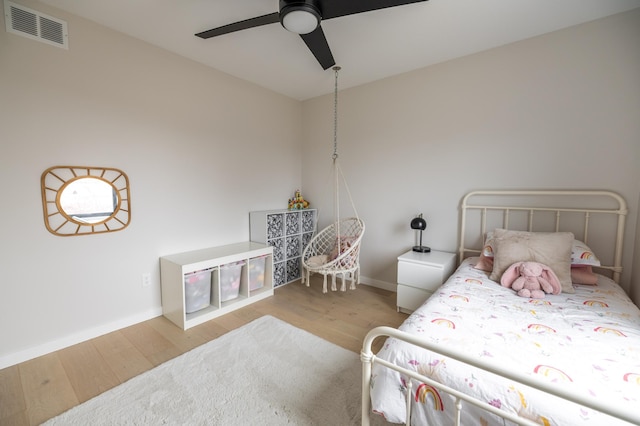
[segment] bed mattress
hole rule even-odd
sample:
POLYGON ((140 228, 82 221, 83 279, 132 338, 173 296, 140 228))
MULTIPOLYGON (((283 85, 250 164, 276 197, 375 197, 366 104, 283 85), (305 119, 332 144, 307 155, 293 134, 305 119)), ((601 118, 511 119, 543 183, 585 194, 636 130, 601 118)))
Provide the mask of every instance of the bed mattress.
MULTIPOLYGON (((624 409, 640 408, 640 311, 616 283, 599 274, 597 286, 577 285, 575 294, 546 295, 545 299, 530 299, 517 296, 514 292, 489 279, 487 273, 473 268, 476 259, 470 258, 465 260, 448 281, 428 300, 406 320, 400 329, 430 341, 474 356, 481 360, 526 374, 574 393, 578 393, 624 409)), ((556 425, 598 425, 627 424, 586 408, 481 370, 389 337, 377 356, 424 375, 507 411, 519 414, 541 424, 556 425)), ((374 363, 371 382, 372 410, 394 423, 406 422, 405 405, 408 378, 374 363)), ((412 425, 453 425, 454 398, 442 391, 416 382, 412 386, 412 425)), ((463 402, 462 424, 509 424, 505 420, 463 402)))

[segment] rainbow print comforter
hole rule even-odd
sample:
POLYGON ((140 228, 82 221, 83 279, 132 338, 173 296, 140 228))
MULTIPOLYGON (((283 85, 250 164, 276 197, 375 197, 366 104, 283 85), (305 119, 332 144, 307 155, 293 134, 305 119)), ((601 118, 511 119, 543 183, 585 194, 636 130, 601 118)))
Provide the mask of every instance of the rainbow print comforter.
MULTIPOLYGON (((464 261, 450 279, 421 307, 406 320, 400 329, 499 365, 523 372, 609 404, 640 410, 640 311, 617 284, 601 275, 596 286, 576 286, 576 294, 547 295, 544 299, 526 299, 488 279, 487 273, 472 268, 474 258, 464 261)), ((489 373, 481 371, 390 337, 379 353, 379 357, 413 370, 507 411, 519 414, 543 425, 602 425, 627 424, 604 415, 489 373)), ((393 423, 405 423, 406 376, 375 364, 372 371, 371 396, 373 410, 393 423)), ((454 399, 445 393, 418 382, 412 384, 412 425, 453 425, 454 399)), ((510 422, 463 402, 462 425, 504 425, 510 422)))

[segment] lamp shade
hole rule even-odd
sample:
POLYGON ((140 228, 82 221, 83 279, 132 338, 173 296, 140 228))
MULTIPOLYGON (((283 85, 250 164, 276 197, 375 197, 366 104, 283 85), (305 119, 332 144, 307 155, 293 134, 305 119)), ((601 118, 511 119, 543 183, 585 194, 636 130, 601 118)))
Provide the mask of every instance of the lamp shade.
POLYGON ((321 18, 320 11, 315 5, 313 1, 294 1, 283 4, 280 12, 280 20, 283 27, 289 31, 299 34, 307 34, 313 32, 319 25, 321 18))
POLYGON ((420 216, 413 219, 412 220, 410 224, 411 228, 411 229, 418 230, 425 230, 427 226, 426 220, 420 216))

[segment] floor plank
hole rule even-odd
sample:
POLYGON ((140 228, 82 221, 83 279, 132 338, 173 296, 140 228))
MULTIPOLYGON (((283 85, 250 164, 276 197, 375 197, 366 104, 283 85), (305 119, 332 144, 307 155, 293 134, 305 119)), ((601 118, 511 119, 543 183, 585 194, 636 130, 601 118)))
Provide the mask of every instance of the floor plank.
POLYGON ((13 366, 11 367, 0 370, 0 419, 10 418, 26 410, 26 405, 24 399, 18 366, 13 366))
POLYGON ((20 364, 19 368, 26 406, 25 417, 30 425, 37 425, 50 418, 63 412, 80 403, 59 357, 59 352, 54 352, 20 364))
POLYGON ((121 383, 146 371, 153 367, 150 361, 120 332, 114 332, 97 338, 92 341, 97 350, 121 383))
POLYGON ((120 330, 130 342, 155 366, 174 358, 183 352, 159 332, 149 325, 148 321, 120 330))
POLYGON ((121 383, 115 374, 95 347, 93 341, 87 341, 64 349, 58 352, 59 357, 77 397, 80 402, 86 401, 121 383))

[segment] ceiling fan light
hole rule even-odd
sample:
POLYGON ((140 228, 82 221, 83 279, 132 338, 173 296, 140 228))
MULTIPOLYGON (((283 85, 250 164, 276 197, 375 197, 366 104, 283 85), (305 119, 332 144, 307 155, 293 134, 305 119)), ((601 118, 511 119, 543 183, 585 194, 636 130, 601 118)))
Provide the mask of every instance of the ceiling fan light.
POLYGON ((281 21, 284 28, 292 32, 299 34, 307 34, 313 32, 318 27, 320 20, 319 14, 310 8, 303 8, 299 9, 295 9, 290 11, 284 12, 281 21))

